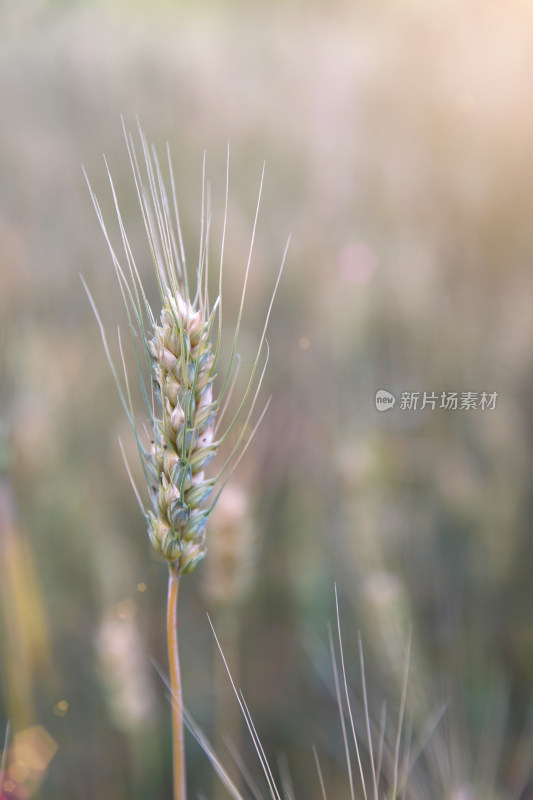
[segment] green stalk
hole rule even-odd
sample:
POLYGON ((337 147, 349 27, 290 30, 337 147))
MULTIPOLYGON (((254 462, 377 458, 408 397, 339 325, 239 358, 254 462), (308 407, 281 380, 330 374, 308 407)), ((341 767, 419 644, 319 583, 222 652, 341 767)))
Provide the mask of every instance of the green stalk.
POLYGON ((172 747, 174 800, 186 800, 186 776, 184 750, 184 740, 181 683, 179 661, 177 607, 179 580, 179 573, 178 568, 175 564, 169 563, 169 576, 167 610, 167 638, 172 706, 172 747))

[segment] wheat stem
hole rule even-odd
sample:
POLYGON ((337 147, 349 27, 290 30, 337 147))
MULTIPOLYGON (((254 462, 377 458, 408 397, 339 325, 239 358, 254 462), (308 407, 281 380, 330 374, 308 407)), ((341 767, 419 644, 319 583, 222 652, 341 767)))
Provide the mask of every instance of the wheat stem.
POLYGON ((179 659, 177 610, 178 606, 179 570, 175 564, 169 564, 169 575, 167 609, 167 638, 172 705, 172 745, 174 800, 186 800, 186 782, 185 767, 182 698, 179 659))

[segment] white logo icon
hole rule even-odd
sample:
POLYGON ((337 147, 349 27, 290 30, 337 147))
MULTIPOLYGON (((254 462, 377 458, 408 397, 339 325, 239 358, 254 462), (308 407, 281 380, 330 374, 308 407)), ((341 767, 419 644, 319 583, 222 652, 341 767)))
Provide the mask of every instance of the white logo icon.
POLYGON ((387 411, 392 409, 396 403, 396 399, 394 395, 383 389, 381 389, 376 392, 375 399, 375 406, 378 411, 387 411))

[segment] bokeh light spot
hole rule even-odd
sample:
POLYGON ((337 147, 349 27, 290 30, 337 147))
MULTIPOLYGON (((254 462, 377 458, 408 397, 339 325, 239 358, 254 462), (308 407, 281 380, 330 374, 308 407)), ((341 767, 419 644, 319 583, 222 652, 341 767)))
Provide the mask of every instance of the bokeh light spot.
POLYGON ((379 266, 379 260, 377 256, 370 246, 363 242, 356 242, 341 249, 338 256, 338 270, 340 278, 345 281, 362 285, 367 284, 371 279, 379 266))
POLYGON ((299 347, 304 350, 306 350, 310 347, 311 343, 309 339, 309 338, 304 336, 299 339, 299 347))
POLYGON ((53 706, 53 711, 54 715, 60 717, 64 717, 68 711, 69 703, 65 699, 61 700, 53 706))
POLYGON ((127 598, 117 603, 117 612, 120 619, 131 620, 135 618, 137 611, 137 606, 135 602, 132 598, 127 598))
POLYGON ((3 789, 21 799, 29 797, 35 793, 48 767, 58 748, 56 742, 43 726, 35 726, 22 730, 16 734, 9 752, 7 773, 3 785, 3 789))
POLYGON ((147 587, 147 585, 143 582, 141 582, 137 584, 137 590, 140 592, 142 592, 146 591, 147 587))

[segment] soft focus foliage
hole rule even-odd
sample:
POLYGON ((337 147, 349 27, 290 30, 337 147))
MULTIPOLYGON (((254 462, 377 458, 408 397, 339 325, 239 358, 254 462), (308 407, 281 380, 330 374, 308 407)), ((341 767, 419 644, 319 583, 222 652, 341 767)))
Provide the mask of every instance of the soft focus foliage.
MULTIPOLYGON (((246 495, 245 598, 232 600, 234 567, 219 578, 224 592, 203 591, 210 553, 193 577, 184 579, 180 614, 185 703, 221 749, 229 706, 205 612, 210 611, 272 762, 284 753, 298 798, 321 798, 311 747, 316 744, 329 798, 349 796, 327 641, 327 625, 334 622, 334 581, 339 585, 344 643, 355 703, 360 694, 356 631, 363 631, 370 705, 378 726, 384 697, 394 720, 401 688, 405 644, 412 624, 413 645, 406 731, 414 751, 436 725, 412 772, 410 798, 531 798, 532 733, 530 707, 533 666, 532 500, 533 450, 533 225, 533 108, 531 96, 533 10, 527 1, 429 0, 243 3, 26 0, 0 3, 0 326, 2 474, 0 549, 0 740, 10 716, 13 736, 41 726, 52 759, 40 790, 43 800, 67 797, 154 799, 170 797, 170 737, 165 691, 152 661, 166 669, 162 623, 167 567, 152 553, 116 440, 121 436, 134 464, 136 455, 79 273, 92 289, 108 331, 127 327, 119 290, 81 171, 83 161, 108 222, 114 213, 101 153, 106 152, 136 260, 151 275, 151 263, 121 131, 120 113, 132 127, 136 114, 161 151, 170 140, 185 244, 191 264, 198 258, 203 150, 211 185, 213 259, 218 256, 223 218, 227 140, 231 151, 225 284, 228 328, 235 319, 264 158, 266 175, 241 346, 244 365, 252 358, 287 235, 292 230, 291 250, 269 329, 270 360, 263 393, 274 397, 259 432, 233 480, 246 495), (498 392, 495 410, 375 410, 377 389, 394 392, 498 392), (22 651, 25 700, 13 688, 13 659, 22 651)), ((190 792, 212 795, 212 771, 200 749, 188 742, 190 792)), ((260 773, 245 734, 236 744, 257 779, 260 773)), ((228 736, 240 739, 238 721, 227 719, 228 736)))

